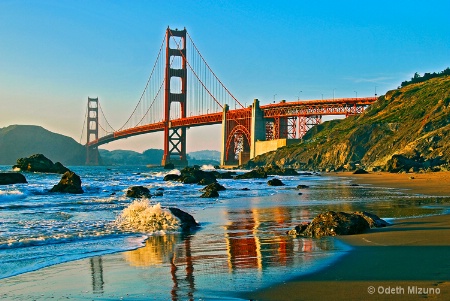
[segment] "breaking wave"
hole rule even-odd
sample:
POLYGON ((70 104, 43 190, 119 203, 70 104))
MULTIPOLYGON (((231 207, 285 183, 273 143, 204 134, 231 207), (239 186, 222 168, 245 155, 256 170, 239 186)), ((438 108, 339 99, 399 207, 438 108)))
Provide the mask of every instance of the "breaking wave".
POLYGON ((123 210, 116 220, 116 224, 123 230, 135 232, 141 232, 150 233, 160 231, 174 231, 179 229, 179 220, 171 214, 169 210, 163 209, 159 203, 151 205, 148 199, 134 200, 130 205, 123 210))

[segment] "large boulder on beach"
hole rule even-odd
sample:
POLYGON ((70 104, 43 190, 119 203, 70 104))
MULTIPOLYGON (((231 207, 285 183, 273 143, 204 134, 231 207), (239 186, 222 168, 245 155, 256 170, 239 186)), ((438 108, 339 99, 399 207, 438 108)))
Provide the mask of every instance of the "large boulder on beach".
POLYGON ((370 173, 363 169, 358 169, 354 171, 353 174, 368 174, 370 173))
POLYGON ((27 181, 24 175, 20 173, 12 172, 8 172, 10 173, 0 173, 0 185, 5 185, 23 183, 27 183, 27 181))
POLYGON ((76 194, 80 194, 84 192, 81 186, 81 180, 79 176, 73 172, 72 171, 68 171, 63 174, 63 175, 59 183, 53 187, 50 191, 51 192, 69 193, 76 194))
POLYGON ((137 198, 151 198, 152 195, 151 194, 149 189, 145 187, 141 186, 133 186, 129 187, 126 193, 127 198, 128 197, 137 198))
POLYGON ((313 219, 310 223, 304 222, 287 232, 289 235, 297 235, 309 237, 315 237, 343 235, 359 234, 364 232, 373 227, 383 227, 389 225, 388 223, 374 214, 366 212, 356 212, 352 213, 328 211, 328 212, 320 214, 313 219))
POLYGON ((362 216, 369 224, 370 228, 377 228, 389 226, 390 224, 384 220, 380 218, 376 215, 368 212, 362 211, 357 211, 359 212, 355 212, 354 214, 362 216))
POLYGON ((193 216, 186 212, 174 207, 168 207, 169 211, 177 218, 180 220, 180 226, 184 232, 185 231, 194 230, 200 226, 200 224, 196 222, 193 216))
POLYGON ((70 170, 64 166, 59 162, 53 163, 50 159, 46 158, 43 154, 35 154, 27 158, 20 158, 17 160, 17 164, 13 166, 13 169, 19 169, 23 171, 35 172, 52 173, 64 174, 66 172, 70 170))
POLYGON ((330 236, 343 235, 358 234, 367 231, 370 227, 369 223, 360 215, 350 213, 329 211, 328 212, 320 214, 314 218, 311 222, 302 233, 303 236, 314 237, 330 236))

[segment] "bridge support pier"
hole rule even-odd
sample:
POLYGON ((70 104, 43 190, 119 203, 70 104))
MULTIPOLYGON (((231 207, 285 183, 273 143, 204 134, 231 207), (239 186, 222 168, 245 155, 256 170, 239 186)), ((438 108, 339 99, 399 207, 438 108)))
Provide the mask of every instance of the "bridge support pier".
POLYGON ((263 115, 263 112, 260 107, 258 99, 254 99, 252 107, 251 125, 250 134, 251 132, 250 151, 250 159, 253 159, 255 156, 255 150, 256 141, 260 140, 261 141, 266 139, 265 122, 263 115))
POLYGON ((223 108, 222 123, 222 138, 221 157, 220 164, 221 166, 225 166, 226 164, 226 160, 227 146, 226 148, 228 135, 227 130, 227 114, 229 110, 229 107, 226 103, 223 108))
POLYGON ((181 118, 186 118, 187 92, 187 79, 186 46, 186 29, 182 30, 172 30, 167 27, 166 34, 166 53, 165 76, 165 94, 164 143, 164 152, 162 162, 162 166, 166 166, 166 164, 170 163, 176 166, 187 166, 186 147, 186 127, 172 128, 171 123, 171 114, 172 104, 174 104, 174 110, 177 110, 176 106, 179 107, 181 118), (173 68, 172 63, 176 57, 182 64, 177 68, 173 68), (170 48, 170 39, 175 40, 176 48, 170 48), (175 80, 172 82, 172 77, 175 80), (177 37, 179 41, 178 44, 177 37))
POLYGON ((89 142, 98 140, 99 136, 99 130, 98 111, 99 107, 98 102, 98 98, 88 98, 88 102, 87 123, 87 132, 86 155, 86 165, 99 165, 99 155, 97 146, 89 146, 89 142))

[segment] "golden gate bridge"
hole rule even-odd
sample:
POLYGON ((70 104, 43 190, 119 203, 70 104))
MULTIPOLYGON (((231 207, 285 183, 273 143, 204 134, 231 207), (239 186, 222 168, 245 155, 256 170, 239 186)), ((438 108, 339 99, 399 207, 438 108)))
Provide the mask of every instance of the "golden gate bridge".
POLYGON ((97 98, 88 98, 85 121, 82 132, 86 142, 86 164, 98 164, 99 160, 98 147, 109 142, 133 136, 160 131, 164 132, 164 153, 161 165, 172 163, 177 166, 187 165, 186 150, 186 129, 190 127, 218 124, 222 124, 222 152, 221 165, 234 165, 241 164, 271 148, 263 143, 282 139, 286 143, 303 137, 311 127, 322 122, 323 115, 353 115, 362 113, 367 106, 376 101, 376 97, 363 97, 284 102, 260 106, 256 98, 250 106, 245 106, 229 91, 212 70, 196 46, 186 29, 180 30, 167 28, 165 36, 161 44, 157 57, 143 91, 132 113, 120 128, 114 129, 108 121, 97 98))

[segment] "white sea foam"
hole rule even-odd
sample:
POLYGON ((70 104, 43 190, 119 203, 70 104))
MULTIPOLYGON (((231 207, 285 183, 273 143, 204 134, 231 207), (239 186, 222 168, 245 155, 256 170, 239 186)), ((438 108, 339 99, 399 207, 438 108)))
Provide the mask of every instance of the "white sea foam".
POLYGON ((26 194, 18 190, 0 190, 0 200, 7 201, 24 198, 26 197, 26 194))
POLYGON ((203 165, 201 166, 201 170, 206 171, 210 171, 215 170, 215 167, 213 165, 209 164, 210 165, 203 165))
POLYGON ((119 217, 115 220, 119 228, 130 231, 135 231, 149 233, 162 230, 167 231, 179 229, 179 220, 171 214, 168 210, 161 208, 160 202, 155 205, 151 205, 148 199, 143 199, 141 200, 136 200, 123 210, 119 217))

